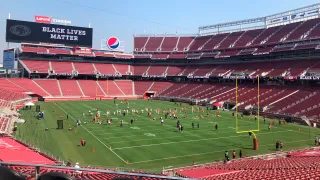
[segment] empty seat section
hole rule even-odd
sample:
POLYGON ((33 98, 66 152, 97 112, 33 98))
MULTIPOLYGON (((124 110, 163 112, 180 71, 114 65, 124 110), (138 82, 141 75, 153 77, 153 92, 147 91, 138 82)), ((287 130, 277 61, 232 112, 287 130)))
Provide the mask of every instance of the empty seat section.
POLYGON ((128 72, 129 72, 133 75, 134 75, 134 71, 135 67, 131 65, 128 65, 128 72))
POLYGON ((303 22, 297 22, 295 23, 287 24, 283 26, 280 30, 275 33, 268 39, 266 43, 276 43, 281 41, 282 39, 283 38, 296 28, 303 22))
POLYGON ((52 69, 53 69, 55 73, 69 73, 69 74, 73 73, 73 68, 71 62, 65 62, 51 61, 52 69))
POLYGON ((206 43, 202 49, 203 50, 212 50, 216 48, 217 46, 218 48, 218 44, 222 42, 226 37, 230 35, 230 33, 224 33, 222 34, 218 34, 214 36, 206 43))
POLYGON ((10 81, 12 81, 12 82, 21 86, 29 91, 39 95, 42 96, 47 96, 49 95, 45 92, 31 80, 29 79, 23 78, 19 79, 21 78, 11 78, 10 81))
POLYGON ((172 84, 173 83, 167 82, 154 82, 154 83, 149 90, 152 91, 156 91, 157 93, 158 94, 162 92, 166 89, 170 87, 172 84))
POLYGON ((128 71, 129 73, 129 67, 128 66, 130 65, 124 64, 113 64, 113 65, 117 72, 121 73, 122 75, 126 75, 127 73, 128 71))
POLYGON ((134 37, 134 51, 141 51, 142 47, 143 49, 148 39, 148 37, 134 37))
POLYGON ((0 132, 5 132, 8 126, 7 126, 9 122, 9 118, 7 117, 0 117, 0 132))
POLYGON ((317 18, 315 19, 313 19, 305 21, 303 24, 292 33, 289 36, 286 40, 287 41, 299 40, 302 39, 304 34, 306 33, 319 22, 319 19, 317 18))
POLYGON ((190 51, 198 51, 198 49, 204 45, 212 36, 199 36, 195 38, 190 46, 189 52, 190 51))
POLYGON ((244 33, 238 40, 235 44, 234 47, 243 47, 245 46, 261 33, 264 30, 262 29, 258 29, 256 30, 249 30, 244 33))
POLYGON ((161 95, 168 96, 173 93, 173 92, 178 90, 186 86, 188 84, 182 83, 174 83, 173 85, 167 88, 165 88, 165 90, 160 93, 161 95))
POLYGON ((49 67, 49 61, 43 61, 27 60, 22 60, 22 61, 31 72, 34 71, 38 71, 40 73, 48 73, 49 67))
POLYGON ((112 80, 107 80, 109 81, 98 81, 98 82, 100 85, 104 90, 108 97, 109 96, 124 96, 124 95, 112 80))
POLYGON ((314 64, 309 68, 309 71, 319 71, 320 73, 320 62, 316 60, 315 62, 314 60, 314 64))
POLYGON ((263 32, 262 30, 262 33, 254 39, 251 45, 261 45, 259 44, 271 35, 280 28, 283 26, 275 26, 277 27, 271 27, 266 29, 265 28, 263 32))
POLYGON ((47 48, 43 47, 32 47, 22 46, 21 48, 23 52, 39 53, 47 53, 47 48))
POLYGON ((115 82, 122 91, 122 93, 123 91, 125 95, 133 95, 133 91, 132 87, 133 85, 131 80, 116 80, 115 79, 114 84, 115 82))
POLYGON ((234 47, 230 45, 234 45, 234 44, 236 41, 237 40, 246 32, 242 31, 240 32, 234 32, 229 35, 228 36, 228 37, 223 40, 220 45, 219 48, 229 48, 234 47))
POLYGON ((177 51, 183 51, 188 48, 188 47, 195 37, 180 37, 177 45, 177 51))
POLYGON ((73 62, 73 64, 75 68, 78 72, 80 74, 94 74, 94 70, 95 71, 93 66, 92 63, 85 63, 73 62))
POLYGON ((320 36, 320 25, 318 22, 318 24, 313 30, 312 28, 312 32, 311 30, 309 34, 306 38, 306 39, 310 39, 319 38, 320 36))
POLYGON ((17 92, 15 92, 11 90, 5 89, 0 87, 0 99, 8 101, 13 101, 25 98, 27 97, 27 95, 23 93, 17 92))
POLYGON ((11 91, 18 92, 27 92, 28 90, 24 88, 23 88, 20 86, 13 83, 8 79, 0 78, 0 87, 3 88, 7 89, 11 91))
MULTIPOLYGON (((282 98, 287 95, 289 91, 284 88, 273 88, 272 93, 272 94, 264 99, 260 99, 260 104, 261 108, 263 106, 267 106, 272 103, 282 98)), ((253 104, 256 105, 257 105, 257 103, 253 104)))
MULTIPOLYGON (((302 101, 298 103, 296 103, 296 105, 291 107, 291 108, 286 109, 285 112, 292 114, 297 113, 295 112, 300 112, 302 110, 307 110, 309 108, 314 106, 315 105, 319 105, 320 101, 320 94, 319 92, 315 92, 316 94, 312 96, 309 97, 311 98, 307 98, 302 101)), ((305 98, 306 96, 311 94, 311 92, 307 93, 305 93, 305 96, 300 98, 305 98)), ((317 109, 319 109, 318 107, 317 109)), ((319 115, 318 113, 317 115, 319 115)))
POLYGON ((203 66, 197 70, 194 74, 194 76, 204 76, 208 73, 210 72, 218 66, 216 65, 205 65, 207 66, 203 66))
POLYGON ((38 84, 41 87, 47 92, 53 96, 61 96, 57 81, 58 80, 50 80, 38 79, 33 81, 38 84))
POLYGON ((107 87, 108 86, 101 86, 101 88, 100 88, 96 82, 97 81, 91 80, 78 80, 78 82, 85 96, 95 97, 96 96, 105 96, 103 90, 106 91, 107 87), (102 88, 102 90, 100 89, 102 88))
POLYGON ((274 62, 274 69, 268 73, 267 77, 268 76, 282 76, 283 73, 291 67, 292 63, 292 62, 287 61, 284 61, 280 62, 274 62))
POLYGON ((82 96, 82 94, 80 90, 76 80, 59 80, 59 82, 62 92, 63 96, 82 96))
POLYGON ((145 47, 145 51, 149 52, 153 52, 157 51, 158 47, 159 48, 164 37, 150 37, 148 42, 147 42, 145 47))
POLYGON ((112 75, 116 74, 115 70, 112 65, 113 64, 104 64, 96 63, 95 66, 98 72, 99 70, 100 74, 111 74, 109 75, 113 74, 112 75))
POLYGON ((187 69, 182 70, 183 74, 183 76, 189 76, 187 75, 191 74, 195 72, 200 68, 202 67, 198 65, 190 65, 185 68, 187 69))
POLYGON ((145 65, 146 66, 140 65, 142 66, 139 65, 137 66, 135 66, 134 69, 134 75, 142 75, 143 74, 148 70, 149 66, 145 65))
POLYGON ((167 71, 167 75, 170 76, 176 76, 186 67, 184 66, 169 66, 167 71))
POLYGON ((153 85, 154 82, 152 81, 136 81, 134 82, 135 86, 135 94, 139 95, 143 95, 148 89, 149 91, 149 87, 150 89, 152 84, 153 85))
POLYGON ((310 60, 299 60, 291 63, 293 64, 290 68, 289 72, 290 74, 288 75, 293 76, 299 76, 310 67, 312 67, 313 66, 315 62, 310 60))
POLYGON ((225 74, 230 72, 232 69, 233 68, 229 65, 221 65, 217 67, 215 67, 212 71, 211 77, 212 76, 221 76, 225 75, 225 74))
POLYGON ((164 74, 167 68, 167 66, 162 66, 152 65, 154 66, 150 66, 150 68, 148 70, 148 75, 157 75, 159 76, 164 74))
MULTIPOLYGON (((273 112, 280 111, 281 109, 286 107, 292 104, 310 94, 310 92, 306 92, 302 90, 301 90, 297 92, 288 97, 283 99, 272 105, 273 106, 269 109, 268 110, 269 112, 273 112)), ((286 94, 289 95, 289 94, 290 93, 286 94)))
POLYGON ((166 52, 172 52, 176 46, 178 39, 178 37, 165 37, 161 46, 161 51, 166 52))

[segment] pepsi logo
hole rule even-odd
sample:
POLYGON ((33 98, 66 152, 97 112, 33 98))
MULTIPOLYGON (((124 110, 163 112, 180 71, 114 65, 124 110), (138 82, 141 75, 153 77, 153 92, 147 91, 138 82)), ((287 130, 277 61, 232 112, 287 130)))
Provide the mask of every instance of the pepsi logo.
POLYGON ((116 37, 110 37, 107 42, 107 44, 108 48, 113 50, 118 48, 120 46, 120 42, 118 38, 116 37))

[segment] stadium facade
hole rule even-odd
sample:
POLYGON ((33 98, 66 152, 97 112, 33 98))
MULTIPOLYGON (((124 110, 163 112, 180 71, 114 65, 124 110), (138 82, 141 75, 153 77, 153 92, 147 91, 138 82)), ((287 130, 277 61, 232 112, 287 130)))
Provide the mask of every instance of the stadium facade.
MULTIPOLYGON (((3 106, 9 107, 37 98, 45 101, 111 99, 134 99, 152 97, 162 100, 183 102, 202 105, 214 108, 222 108, 234 111, 236 108, 245 113, 262 114, 317 127, 320 119, 320 94, 319 90, 320 68, 319 54, 320 44, 320 4, 305 7, 268 16, 199 27, 199 32, 195 35, 134 35, 134 53, 130 54, 102 49, 92 49, 92 29, 71 26, 53 25, 45 25, 41 23, 22 22, 11 20, 7 20, 7 42, 21 42, 21 46, 12 50, 6 50, 4 62, 4 66, 8 71, 2 75, 8 77, 25 77, 0 79, 2 85, 0 94, 3 100, 3 106), (239 79, 238 95, 236 100, 235 79, 239 79), (71 38, 69 34, 77 34, 71 38), (260 88, 257 87, 259 77, 260 88), (57 33, 48 36, 47 33, 57 33)), ((11 133, 10 118, 3 119, 1 133, 11 133)))

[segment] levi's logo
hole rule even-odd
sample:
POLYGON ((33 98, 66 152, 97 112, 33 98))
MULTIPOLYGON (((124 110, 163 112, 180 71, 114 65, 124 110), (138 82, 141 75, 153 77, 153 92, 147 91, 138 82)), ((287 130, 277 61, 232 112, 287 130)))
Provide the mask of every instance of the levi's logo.
POLYGON ((39 23, 46 23, 50 24, 52 21, 52 17, 44 16, 35 16, 35 21, 39 23))

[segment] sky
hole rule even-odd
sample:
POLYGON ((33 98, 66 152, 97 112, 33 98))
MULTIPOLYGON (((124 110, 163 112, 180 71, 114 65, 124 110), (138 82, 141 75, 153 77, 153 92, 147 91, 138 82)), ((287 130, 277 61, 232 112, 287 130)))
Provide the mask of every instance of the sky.
MULTIPOLYGON (((187 0, 121 0, 64 0, 2 0, 0 7, 0 58, 2 62, 2 50, 7 49, 8 45, 5 41, 5 32, 6 20, 10 12, 11 19, 30 21, 34 21, 34 15, 50 16, 59 19, 71 20, 73 26, 81 26, 88 27, 90 22, 93 32, 93 48, 100 48, 101 39, 106 39, 112 36, 118 37, 124 46, 126 52, 132 52, 133 48, 133 34, 176 34, 196 34, 199 26, 208 25, 265 16, 318 3, 320 2, 316 0, 218 0, 199 0, 195 1, 187 0)), ((14 47, 18 44, 10 44, 9 47, 14 47)))

